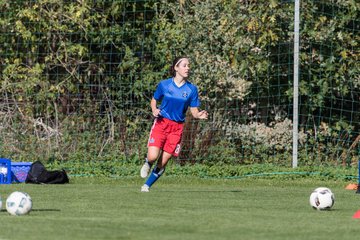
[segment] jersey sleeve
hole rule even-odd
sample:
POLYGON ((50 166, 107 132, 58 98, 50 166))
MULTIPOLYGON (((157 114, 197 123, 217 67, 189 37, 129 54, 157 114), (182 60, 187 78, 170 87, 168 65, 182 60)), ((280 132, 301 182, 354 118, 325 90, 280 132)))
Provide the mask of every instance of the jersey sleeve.
POLYGON ((198 91, 197 87, 194 86, 193 91, 193 93, 191 97, 190 107, 199 107, 200 105, 200 100, 198 95, 198 91))
POLYGON ((164 90, 162 89, 164 89, 162 85, 163 85, 162 82, 160 82, 157 87, 155 92, 154 93, 153 98, 154 96, 154 99, 158 101, 161 100, 164 95, 164 90))

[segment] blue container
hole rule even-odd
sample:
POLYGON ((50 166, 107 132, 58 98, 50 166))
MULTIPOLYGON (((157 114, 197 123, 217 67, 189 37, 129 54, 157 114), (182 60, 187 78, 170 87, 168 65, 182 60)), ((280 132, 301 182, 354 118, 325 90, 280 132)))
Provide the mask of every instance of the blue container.
POLYGON ((12 162, 11 165, 12 178, 12 182, 20 183, 25 182, 27 175, 31 167, 32 163, 30 162, 12 162))
POLYGON ((10 159, 0 158, 0 184, 11 184, 12 180, 11 164, 11 160, 10 159))

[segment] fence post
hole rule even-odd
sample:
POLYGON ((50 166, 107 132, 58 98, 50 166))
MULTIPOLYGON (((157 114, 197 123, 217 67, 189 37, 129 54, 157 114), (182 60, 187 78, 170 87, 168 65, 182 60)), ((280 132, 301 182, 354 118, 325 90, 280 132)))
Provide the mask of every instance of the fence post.
POLYGON ((292 168, 296 168, 298 164, 298 105, 299 71, 299 34, 300 12, 300 0, 295 0, 294 19, 294 67, 293 72, 294 70, 293 81, 294 81, 293 92, 294 96, 293 97, 293 153, 292 168))

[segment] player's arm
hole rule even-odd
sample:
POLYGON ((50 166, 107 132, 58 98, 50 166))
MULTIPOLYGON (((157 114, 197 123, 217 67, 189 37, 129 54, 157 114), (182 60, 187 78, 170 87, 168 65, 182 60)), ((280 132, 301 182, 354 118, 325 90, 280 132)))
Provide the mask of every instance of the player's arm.
POLYGON ((204 110, 200 111, 199 110, 197 107, 190 107, 190 110, 193 117, 197 119, 206 119, 208 118, 208 114, 207 111, 204 110))
POLYGON ((157 102, 155 98, 153 97, 151 100, 150 106, 151 104, 152 113, 154 117, 158 117, 160 113, 160 109, 157 108, 157 102))

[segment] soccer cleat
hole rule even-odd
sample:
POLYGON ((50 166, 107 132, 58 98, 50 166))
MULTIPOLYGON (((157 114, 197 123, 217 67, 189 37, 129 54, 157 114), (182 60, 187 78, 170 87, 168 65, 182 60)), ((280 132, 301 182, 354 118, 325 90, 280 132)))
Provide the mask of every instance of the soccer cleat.
POLYGON ((141 192, 149 192, 150 190, 149 189, 149 185, 148 187, 145 183, 141 188, 141 192))
POLYGON ((147 162, 145 162, 141 169, 140 174, 140 175, 142 178, 146 178, 148 175, 150 171, 151 167, 149 163, 147 162))

